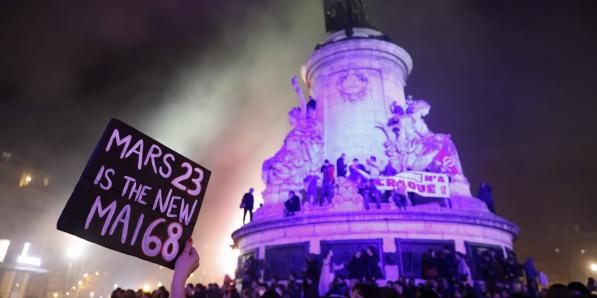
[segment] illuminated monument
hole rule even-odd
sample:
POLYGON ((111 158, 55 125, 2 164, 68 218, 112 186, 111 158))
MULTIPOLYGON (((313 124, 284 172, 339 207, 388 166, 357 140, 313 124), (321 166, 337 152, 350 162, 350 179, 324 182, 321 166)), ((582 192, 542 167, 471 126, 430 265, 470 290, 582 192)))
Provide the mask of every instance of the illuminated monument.
POLYGON ((236 246, 240 249, 239 267, 251 256, 261 261, 264 278, 274 277, 285 278, 290 273, 299 274, 306 267, 306 254, 325 255, 329 249, 334 250, 334 263, 346 262, 356 250, 373 246, 379 254, 384 278, 395 280, 398 276, 421 277, 421 255, 431 249, 447 248, 465 254, 472 265, 480 251, 493 250, 504 256, 512 252, 512 245, 520 230, 516 225, 490 212, 482 201, 472 196, 455 147, 448 135, 431 132, 424 120, 431 108, 427 102, 406 97, 404 91, 406 80, 413 67, 412 59, 406 51, 390 41, 385 35, 371 27, 365 17, 361 0, 325 1, 327 31, 331 33, 323 43, 319 44, 301 69, 301 75, 314 102, 306 104, 304 99, 288 113, 292 127, 279 151, 272 157, 264 162, 262 176, 267 188, 263 193, 264 205, 255 212, 254 220, 231 234, 236 246), (376 156, 378 164, 382 169, 389 160, 399 172, 427 172, 440 173, 449 177, 449 194, 445 200, 426 200, 421 196, 419 202, 405 208, 399 208, 392 202, 382 202, 380 209, 365 210, 356 183, 345 177, 336 177, 332 203, 321 206, 303 203, 299 212, 292 216, 285 216, 284 205, 291 190, 304 196, 305 176, 318 174, 325 158, 334 163, 342 153, 346 154, 348 164, 355 157, 364 163, 371 156, 376 156))

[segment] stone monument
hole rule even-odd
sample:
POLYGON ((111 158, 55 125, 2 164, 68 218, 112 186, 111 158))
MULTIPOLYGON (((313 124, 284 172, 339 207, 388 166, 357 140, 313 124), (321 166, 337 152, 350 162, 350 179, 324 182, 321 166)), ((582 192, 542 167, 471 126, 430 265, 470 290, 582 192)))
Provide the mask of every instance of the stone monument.
POLYGON ((357 250, 371 247, 379 256, 383 278, 395 280, 398 276, 421 277, 421 252, 434 248, 447 248, 467 255, 471 263, 479 250, 492 250, 503 255, 511 254, 513 242, 520 231, 516 225, 490 212, 483 202, 472 196, 456 147, 448 134, 434 133, 425 122, 431 107, 427 101, 405 96, 406 80, 413 67, 413 61, 406 51, 388 40, 387 36, 371 27, 364 13, 364 6, 361 0, 324 0, 326 28, 330 34, 316 49, 301 68, 301 77, 308 87, 309 103, 303 96, 298 84, 294 81, 301 103, 288 113, 292 128, 279 151, 263 163, 262 176, 265 186, 263 206, 255 212, 254 220, 232 233, 235 246, 240 250, 239 267, 250 257, 262 264, 260 272, 262 278, 276 277, 284 279, 291 273, 299 276, 305 268, 307 256, 325 256, 330 249, 334 251, 333 262, 344 263, 357 250), (302 199, 301 210, 291 216, 285 216, 284 207, 290 190, 305 198, 305 178, 310 175, 320 175, 324 159, 333 163, 344 153, 349 164, 355 157, 363 164, 373 156, 378 160, 366 165, 366 179, 374 179, 389 162, 398 173, 431 173, 448 177, 450 194, 438 201, 422 197, 401 209, 391 201, 382 201, 379 209, 364 210, 362 184, 349 177, 335 177, 332 203, 313 204, 302 199))

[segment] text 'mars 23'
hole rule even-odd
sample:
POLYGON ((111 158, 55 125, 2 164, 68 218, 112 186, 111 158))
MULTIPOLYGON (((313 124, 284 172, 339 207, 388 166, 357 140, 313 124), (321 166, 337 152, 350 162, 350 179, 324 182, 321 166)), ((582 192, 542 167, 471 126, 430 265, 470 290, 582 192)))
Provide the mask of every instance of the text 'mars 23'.
POLYGON ((60 217, 57 225, 58 229, 111 249, 149 261, 172 269, 187 239, 191 237, 202 203, 211 172, 204 167, 179 154, 119 120, 112 118, 95 149, 60 217))

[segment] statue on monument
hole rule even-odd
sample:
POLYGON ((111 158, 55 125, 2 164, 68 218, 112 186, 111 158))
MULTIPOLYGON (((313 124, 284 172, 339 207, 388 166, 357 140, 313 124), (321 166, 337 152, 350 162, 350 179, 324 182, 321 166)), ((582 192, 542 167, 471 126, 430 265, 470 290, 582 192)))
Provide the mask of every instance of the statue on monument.
POLYGON ((448 174, 452 176, 457 175, 463 175, 463 171, 461 166, 460 161, 456 148, 449 135, 433 133, 426 124, 423 118, 429 114, 431 107, 429 103, 424 100, 414 100, 407 98, 405 106, 400 106, 394 101, 389 108, 393 115, 389 120, 387 124, 378 124, 376 127, 382 130, 386 136, 386 140, 384 144, 386 154, 392 161, 399 172, 410 170, 435 172, 448 174))
POLYGON ((268 159, 263 163, 262 172, 262 179, 266 185, 266 189, 264 193, 266 197, 274 193, 286 193, 289 191, 301 191, 304 187, 304 178, 317 171, 323 162, 323 143, 321 127, 313 115, 312 107, 307 104, 295 77, 293 77, 292 82, 300 98, 300 106, 292 108, 288 114, 290 124, 292 128, 286 137, 282 146, 278 152, 272 157, 268 159))
POLYGON ((363 0, 324 0, 325 22, 326 32, 330 33, 342 30, 350 31, 354 28, 360 27, 371 28, 371 27, 364 10, 365 5, 363 0))

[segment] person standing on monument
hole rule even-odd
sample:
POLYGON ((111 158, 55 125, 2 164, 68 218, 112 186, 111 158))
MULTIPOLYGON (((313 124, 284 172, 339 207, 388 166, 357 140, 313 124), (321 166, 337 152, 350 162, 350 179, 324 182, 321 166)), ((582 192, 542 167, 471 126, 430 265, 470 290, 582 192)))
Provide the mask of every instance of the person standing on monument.
POLYGON ((347 167, 345 159, 346 155, 345 153, 342 153, 340 157, 338 158, 336 162, 337 176, 340 177, 346 177, 347 171, 347 167))
POLYGON ((376 158, 375 156, 370 156, 366 163, 367 163, 367 167, 368 171, 371 176, 371 178, 378 178, 380 175, 381 171, 376 158))
POLYGON ((398 170, 394 167, 392 160, 393 159, 388 159, 388 161, 382 173, 383 176, 394 176, 398 174, 398 170))
POLYGON ((489 210, 493 213, 495 214, 494 201, 492 193, 492 189, 491 185, 485 182, 481 182, 477 193, 477 198, 484 202, 489 210))
POLYGON ((363 164, 359 163, 359 160, 356 158, 354 158, 349 168, 349 179, 358 185, 362 184, 361 183, 365 178, 362 173, 367 173, 363 164))
POLYGON ((304 180, 305 186, 305 190, 306 194, 304 199, 303 204, 305 201, 313 205, 317 204, 318 197, 317 199, 318 189, 318 181, 319 177, 317 176, 315 170, 314 172, 307 176, 304 180))
POLYGON ((243 217, 243 224, 245 224, 245 219, 248 212, 250 216, 250 221, 252 221, 252 215, 253 211, 254 199, 253 195, 254 189, 250 188, 248 193, 245 193, 242 199, 240 207, 244 210, 243 217))
POLYGON ((334 165, 330 164, 329 160, 325 160, 321 170, 323 174, 322 191, 322 197, 320 201, 320 207, 325 199, 329 205, 331 203, 333 196, 333 189, 335 181, 334 174, 334 165))

